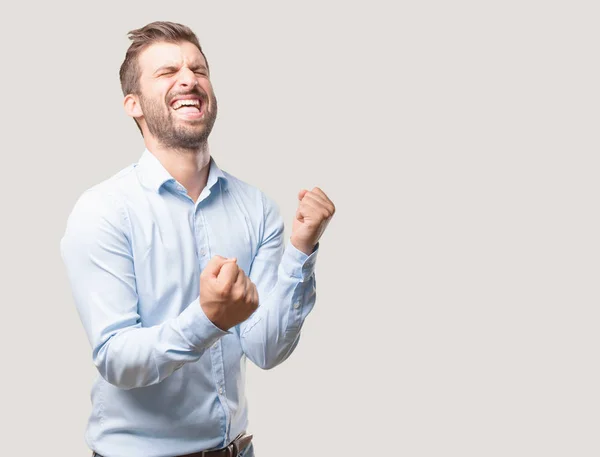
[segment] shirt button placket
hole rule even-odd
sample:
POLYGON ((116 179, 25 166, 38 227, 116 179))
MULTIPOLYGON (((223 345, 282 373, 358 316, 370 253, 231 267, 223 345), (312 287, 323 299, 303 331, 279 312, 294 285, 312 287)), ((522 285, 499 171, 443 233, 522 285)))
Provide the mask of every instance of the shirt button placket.
POLYGON ((206 243, 206 237, 204 220, 203 216, 202 211, 198 208, 196 213, 195 222, 196 250, 198 254, 198 260, 201 268, 204 268, 207 262, 209 255, 209 251, 208 247, 206 243))
POLYGON ((214 378, 219 400, 221 404, 224 415, 225 430, 224 431, 226 442, 228 439, 229 430, 230 424, 230 413, 227 405, 226 394, 224 387, 224 366, 223 362, 221 342, 218 341, 210 348, 213 367, 214 378))

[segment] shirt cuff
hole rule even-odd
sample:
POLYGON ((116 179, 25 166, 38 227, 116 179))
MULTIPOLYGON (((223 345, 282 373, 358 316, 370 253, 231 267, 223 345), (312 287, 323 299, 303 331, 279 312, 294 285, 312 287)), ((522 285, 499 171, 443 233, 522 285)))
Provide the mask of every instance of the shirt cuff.
POLYGON ((203 349, 209 347, 222 337, 230 333, 219 328, 212 323, 205 314, 201 306, 198 297, 178 316, 179 326, 184 337, 195 347, 199 349, 203 349))
POLYGON ((284 271, 288 276, 306 281, 308 279, 314 274, 315 265, 319 247, 319 242, 315 247, 310 255, 307 255, 303 252, 299 250, 288 240, 284 253, 282 257, 281 265, 284 271))

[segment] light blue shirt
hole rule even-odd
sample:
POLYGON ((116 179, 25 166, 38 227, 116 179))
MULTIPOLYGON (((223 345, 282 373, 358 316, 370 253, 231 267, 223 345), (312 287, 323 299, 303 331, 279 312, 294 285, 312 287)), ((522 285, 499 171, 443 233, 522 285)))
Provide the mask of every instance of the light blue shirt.
POLYGON ((286 359, 297 345, 304 320, 314 306, 316 293, 314 269, 318 246, 309 257, 283 238, 284 225, 276 204, 259 190, 219 169, 212 157, 207 183, 196 203, 189 197, 185 188, 173 178, 154 155, 145 150, 139 161, 84 192, 77 201, 69 217, 60 246, 77 309, 91 345, 93 360, 100 374, 92 387, 92 409, 86 432, 86 441, 91 449, 107 457, 167 457, 225 446, 247 428, 247 401, 244 393, 246 357, 263 369, 272 368, 286 359), (199 275, 213 255, 238 258, 238 264, 258 287, 259 309, 244 322, 226 331, 219 329, 204 314, 199 302, 199 275))

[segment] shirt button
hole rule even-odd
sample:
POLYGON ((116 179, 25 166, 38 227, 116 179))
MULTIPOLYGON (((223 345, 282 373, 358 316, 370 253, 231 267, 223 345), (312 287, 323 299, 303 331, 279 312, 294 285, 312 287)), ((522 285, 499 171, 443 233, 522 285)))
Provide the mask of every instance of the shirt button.
POLYGON ((297 302, 293 304, 293 308, 296 309, 298 309, 300 307, 300 303, 298 302, 297 302))
POLYGON ((205 256, 206 255, 206 251, 203 247, 200 251, 201 256, 205 256))
POLYGON ((218 391, 221 396, 223 393, 223 389, 221 386, 218 391))

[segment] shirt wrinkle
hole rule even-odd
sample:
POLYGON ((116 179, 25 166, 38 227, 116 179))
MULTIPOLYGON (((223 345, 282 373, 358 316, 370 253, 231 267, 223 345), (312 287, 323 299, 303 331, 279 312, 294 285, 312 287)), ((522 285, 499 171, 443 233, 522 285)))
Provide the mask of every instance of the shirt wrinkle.
POLYGON ((220 198, 209 198, 194 204, 194 211, 190 211, 190 199, 180 198, 175 191, 159 192, 162 185, 172 178, 150 151, 145 150, 138 161, 84 192, 69 216, 60 247, 75 304, 88 338, 99 374, 92 387, 92 408, 85 435, 89 446, 100 455, 130 455, 131 449, 147 457, 168 457, 214 448, 230 441, 249 426, 244 388, 246 359, 264 369, 269 369, 283 362, 296 348, 304 321, 314 306, 317 294, 297 294, 298 287, 313 287, 315 261, 318 249, 308 256, 283 239, 283 222, 277 205, 257 188, 219 169, 211 157, 208 184, 220 198), (218 328, 205 315, 199 300, 200 275, 213 254, 236 258, 259 292, 260 306, 250 318, 228 332, 218 328))

